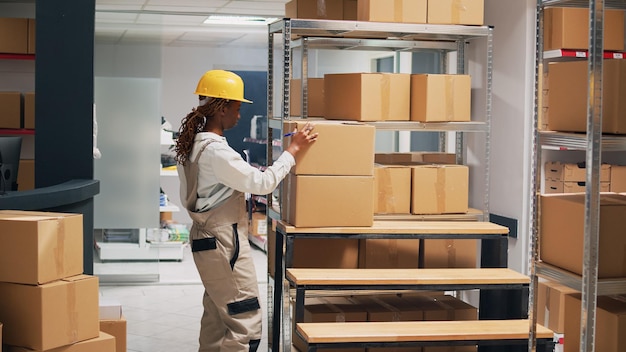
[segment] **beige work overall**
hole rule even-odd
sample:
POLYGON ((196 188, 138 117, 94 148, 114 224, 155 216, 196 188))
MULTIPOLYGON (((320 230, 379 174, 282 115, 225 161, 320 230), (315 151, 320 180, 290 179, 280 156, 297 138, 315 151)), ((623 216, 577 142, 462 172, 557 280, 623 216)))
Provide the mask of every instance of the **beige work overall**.
POLYGON ((197 197, 198 159, 210 141, 203 146, 194 161, 188 161, 185 170, 187 185, 186 207, 193 223, 190 233, 190 237, 193 257, 205 289, 203 300, 204 312, 202 317, 199 341, 199 352, 253 352, 258 349, 262 332, 262 312, 260 308, 256 273, 247 236, 247 216, 244 195, 237 191, 219 206, 208 211, 199 213, 194 211, 197 197))

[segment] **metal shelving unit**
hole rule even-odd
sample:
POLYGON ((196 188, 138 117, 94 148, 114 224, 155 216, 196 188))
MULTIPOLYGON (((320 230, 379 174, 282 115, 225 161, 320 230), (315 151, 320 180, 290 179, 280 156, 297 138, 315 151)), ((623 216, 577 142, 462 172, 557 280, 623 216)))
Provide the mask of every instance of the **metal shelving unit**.
POLYGON ((621 293, 626 293, 626 279, 598 279, 598 257, 600 217, 600 169, 602 152, 611 151, 626 151, 626 136, 607 136, 602 134, 602 67, 604 59, 623 59, 623 52, 605 52, 603 44, 603 21, 605 8, 626 8, 626 0, 538 0, 536 11, 536 46, 535 99, 533 129, 532 188, 536 191, 531 195, 530 204, 532 213, 530 226, 531 230, 530 266, 531 282, 529 299, 531 306, 529 310, 530 332, 529 351, 536 350, 535 329, 537 308, 535 295, 539 276, 561 283, 578 290, 582 293, 580 344, 580 351, 590 352, 595 350, 595 332, 597 296, 621 293), (539 222, 539 211, 538 206, 540 191, 541 154, 543 150, 576 150, 585 152, 587 169, 585 198, 584 227, 583 270, 580 276, 540 262, 538 250, 539 222), (589 67, 589 80, 587 95, 587 134, 582 134, 539 131, 538 123, 540 107, 538 105, 540 94, 539 87, 540 67, 544 60, 570 60, 572 59, 587 59, 589 67), (589 50, 559 50, 543 51, 543 9, 547 6, 589 7, 589 50))

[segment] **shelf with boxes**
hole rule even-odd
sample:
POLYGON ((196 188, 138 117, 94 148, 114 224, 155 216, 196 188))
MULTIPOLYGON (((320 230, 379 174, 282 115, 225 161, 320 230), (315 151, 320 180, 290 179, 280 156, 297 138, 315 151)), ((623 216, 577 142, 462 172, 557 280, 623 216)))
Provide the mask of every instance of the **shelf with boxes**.
POLYGON ((606 323, 625 309, 623 302, 609 297, 626 293, 626 272, 619 270, 623 255, 614 253, 613 249, 622 246, 621 230, 626 212, 626 197, 622 196, 624 179, 621 170, 626 167, 626 125, 622 117, 624 108, 621 98, 625 89, 626 64, 624 60, 624 1, 537 1, 537 78, 535 96, 535 114, 533 142, 537 147, 533 152, 531 208, 532 212, 531 255, 531 304, 532 320, 546 325, 564 338, 566 351, 623 350, 619 342, 619 327, 606 323), (573 188, 558 188, 569 180, 575 183, 573 188), (550 176, 553 170, 570 173, 554 177, 550 176), (601 330, 602 338, 597 339, 595 334, 601 330), (550 316, 544 315, 543 311, 550 311, 550 316))

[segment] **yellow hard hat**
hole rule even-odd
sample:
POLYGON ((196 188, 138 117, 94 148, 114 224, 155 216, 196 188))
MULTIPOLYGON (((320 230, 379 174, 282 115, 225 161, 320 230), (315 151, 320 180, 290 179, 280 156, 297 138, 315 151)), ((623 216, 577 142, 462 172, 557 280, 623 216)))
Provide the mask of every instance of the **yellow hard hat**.
POLYGON ((197 95, 239 101, 249 103, 253 102, 244 98, 244 84, 242 79, 236 74, 232 72, 223 70, 209 70, 199 80, 195 93, 197 95))

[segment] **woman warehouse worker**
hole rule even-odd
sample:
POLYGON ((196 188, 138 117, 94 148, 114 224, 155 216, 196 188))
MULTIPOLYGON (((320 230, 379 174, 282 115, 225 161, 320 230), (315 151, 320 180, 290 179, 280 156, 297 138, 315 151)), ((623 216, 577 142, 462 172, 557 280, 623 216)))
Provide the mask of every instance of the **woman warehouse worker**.
POLYGON ((273 192, 295 164, 294 156, 302 149, 314 142, 318 135, 309 123, 299 131, 294 130, 290 144, 275 162, 263 172, 247 163, 238 152, 231 148, 224 136, 224 131, 234 127, 240 118, 239 112, 242 102, 253 103, 244 98, 244 85, 242 79, 232 72, 221 70, 212 70, 205 73, 199 80, 195 94, 199 95, 199 106, 195 108, 182 120, 175 148, 181 199, 193 222, 190 232, 191 248, 195 264, 205 288, 199 342, 199 352, 213 351, 228 352, 257 350, 262 336, 262 313, 259 302, 258 286, 255 269, 248 240, 248 220, 244 193, 263 195, 273 192))

